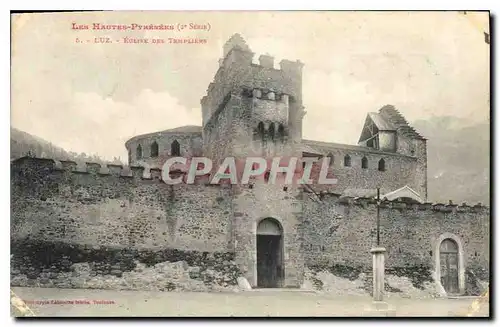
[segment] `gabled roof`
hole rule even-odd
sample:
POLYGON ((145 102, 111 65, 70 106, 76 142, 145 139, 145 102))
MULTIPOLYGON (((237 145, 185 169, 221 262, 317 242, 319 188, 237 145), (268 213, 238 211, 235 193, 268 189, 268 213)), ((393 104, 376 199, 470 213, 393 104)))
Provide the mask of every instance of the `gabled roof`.
POLYGON ((390 120, 384 118, 381 114, 374 112, 369 112, 366 117, 364 125, 358 142, 361 142, 373 136, 371 133, 376 134, 372 129, 373 125, 380 131, 396 131, 396 127, 392 124, 390 120))
POLYGON ((378 113, 376 112, 372 112, 368 113, 358 142, 361 142, 371 137, 369 130, 371 123, 376 126, 379 131, 399 131, 404 135, 414 139, 420 139, 425 140, 425 138, 418 133, 413 127, 411 127, 404 117, 394 106, 390 105, 386 105, 380 109, 378 113))
POLYGON ((401 188, 394 191, 388 193, 380 197, 383 198, 387 198, 387 200, 391 201, 398 198, 410 198, 419 202, 419 203, 423 203, 423 201, 419 194, 407 185, 406 185, 401 188))
POLYGON ((379 114, 386 120, 390 121, 395 127, 405 135, 412 138, 425 140, 425 138, 418 133, 413 127, 411 127, 404 117, 394 106, 390 105, 386 105, 379 110, 379 114))
POLYGON ((389 121, 384 119, 379 113, 374 112, 370 112, 369 114, 368 112, 368 116, 379 130, 386 131, 395 131, 396 127, 389 121))

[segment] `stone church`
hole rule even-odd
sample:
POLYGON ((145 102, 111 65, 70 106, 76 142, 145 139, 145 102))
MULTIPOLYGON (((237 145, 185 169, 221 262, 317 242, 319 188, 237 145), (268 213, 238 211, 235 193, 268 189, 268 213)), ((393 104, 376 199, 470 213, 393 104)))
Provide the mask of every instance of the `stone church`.
POLYGON ((185 126, 157 132, 135 136, 126 142, 129 165, 147 165, 160 168, 167 158, 174 156, 194 157, 205 156, 216 162, 228 156, 256 156, 269 157, 294 155, 300 157, 330 157, 331 168, 335 176, 339 176, 339 183, 330 190, 343 195, 372 195, 380 187, 386 199, 407 198, 422 203, 427 199, 427 170, 426 139, 416 132, 393 106, 388 105, 375 112, 368 113, 357 145, 352 145, 306 140, 302 138, 302 123, 306 112, 302 100, 302 63, 283 60, 279 63, 279 69, 275 68, 274 58, 267 55, 260 55, 258 65, 252 63, 254 54, 240 35, 235 33, 224 45, 223 56, 219 61, 219 68, 212 83, 208 86, 207 95, 201 99, 202 117, 202 126, 185 126))
MULTIPOLYGON (((372 266, 371 248, 376 242, 376 217, 379 210, 381 243, 386 249, 386 269, 413 274, 420 271, 443 294, 465 294, 470 271, 487 280, 489 268, 489 208, 480 205, 428 203, 426 139, 415 131, 395 107, 387 105, 367 115, 356 146, 302 139, 302 122, 306 117, 302 94, 302 62, 282 60, 276 69, 272 56, 260 55, 258 64, 253 63, 254 54, 240 35, 235 34, 225 43, 217 72, 201 100, 202 126, 187 126, 136 136, 126 142, 129 167, 22 157, 12 163, 12 238, 18 284, 26 284, 48 271, 61 274, 73 264, 87 263, 94 275, 81 286, 90 285, 97 276, 121 275, 134 270, 137 260, 153 266, 163 262, 183 261, 201 271, 217 270, 222 284, 235 284, 237 276, 246 277, 251 287, 300 287, 304 282, 306 270, 340 268, 355 272, 370 271, 372 266), (339 181, 334 185, 273 185, 257 182, 247 185, 167 185, 160 180, 163 161, 172 156, 204 156, 219 164, 227 156, 239 157, 258 156, 330 157, 330 168, 339 181), (26 253, 26 248, 42 248, 51 253, 64 253, 65 263, 59 263, 58 255, 26 253), (378 187, 383 201, 378 206, 375 197, 378 187), (227 267, 235 274, 228 278, 227 267)), ((164 283, 161 278, 133 287, 141 289, 164 283)), ((189 278, 201 278, 197 272, 189 278)), ((214 280, 204 278, 205 285, 214 280)))

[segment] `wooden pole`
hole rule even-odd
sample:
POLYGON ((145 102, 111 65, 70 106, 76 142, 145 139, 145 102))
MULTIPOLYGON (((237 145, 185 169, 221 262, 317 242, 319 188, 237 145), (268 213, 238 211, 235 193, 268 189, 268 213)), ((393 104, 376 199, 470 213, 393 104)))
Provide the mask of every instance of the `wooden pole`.
POLYGON ((381 245, 380 244, 380 188, 377 188, 377 246, 381 245))

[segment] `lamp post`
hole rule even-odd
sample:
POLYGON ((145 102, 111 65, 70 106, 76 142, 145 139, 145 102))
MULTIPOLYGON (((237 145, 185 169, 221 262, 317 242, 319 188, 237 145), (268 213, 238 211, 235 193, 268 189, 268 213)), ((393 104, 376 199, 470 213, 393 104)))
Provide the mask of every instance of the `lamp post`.
POLYGON ((382 310, 387 309, 387 304, 383 302, 384 282, 385 269, 384 265, 385 255, 386 249, 380 245, 380 203, 381 205, 380 196, 380 188, 377 188, 377 242, 376 247, 372 248, 370 252, 372 253, 373 259, 373 297, 374 305, 377 310, 382 310))
POLYGON ((380 245, 380 207, 381 203, 380 198, 380 188, 377 188, 377 204, 376 231, 377 235, 376 246, 371 249, 371 253, 373 258, 373 301, 370 307, 366 308, 365 315, 372 316, 391 316, 395 315, 396 311, 383 301, 383 294, 385 286, 384 280, 385 276, 385 255, 386 249, 380 245))
POLYGON ((376 232, 377 234, 377 246, 381 245, 380 244, 380 202, 380 188, 377 188, 377 222, 376 220, 377 228, 376 232))

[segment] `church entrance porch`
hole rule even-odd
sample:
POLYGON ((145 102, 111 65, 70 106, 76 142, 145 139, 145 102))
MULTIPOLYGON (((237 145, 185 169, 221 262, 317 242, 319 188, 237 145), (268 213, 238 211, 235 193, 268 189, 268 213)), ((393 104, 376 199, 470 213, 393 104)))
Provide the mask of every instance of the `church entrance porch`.
POLYGON ((283 286, 284 273, 283 264, 283 245, 282 228, 277 220, 270 218, 266 218, 259 223, 257 227, 256 239, 257 255, 257 287, 262 288, 277 288, 283 286))

